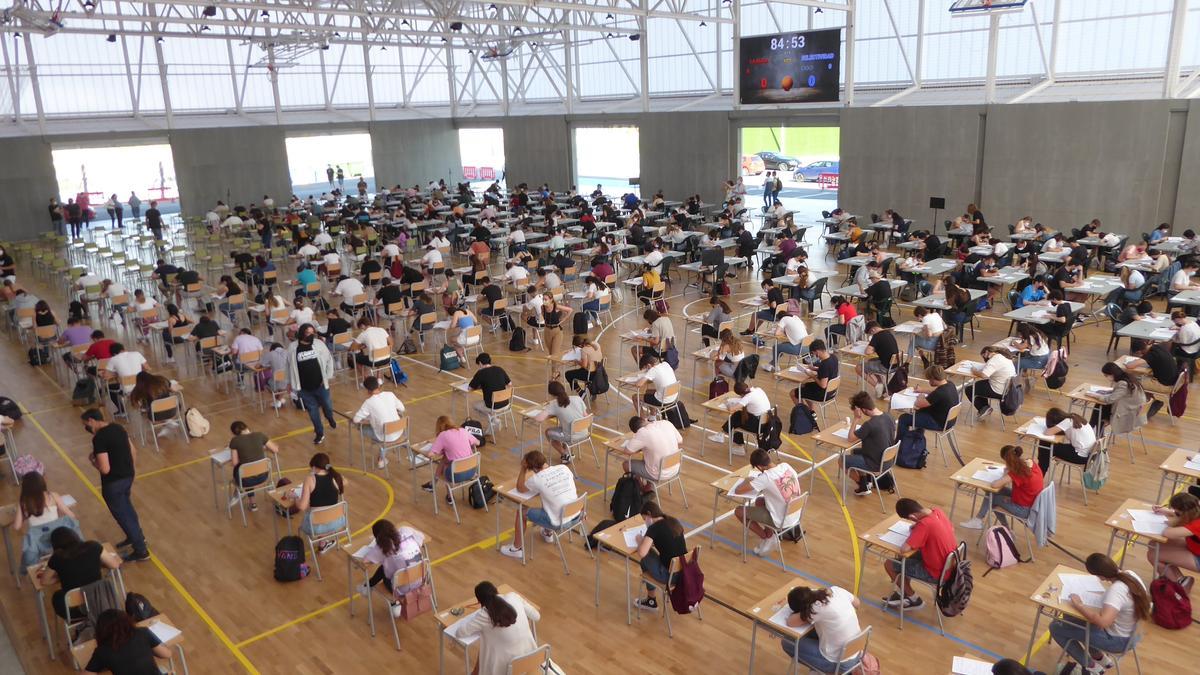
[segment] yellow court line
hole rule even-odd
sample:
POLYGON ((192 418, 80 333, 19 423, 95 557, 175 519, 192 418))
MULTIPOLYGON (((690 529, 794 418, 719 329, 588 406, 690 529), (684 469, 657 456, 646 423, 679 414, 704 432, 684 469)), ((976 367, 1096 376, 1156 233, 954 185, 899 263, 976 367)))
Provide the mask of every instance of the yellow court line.
MULTIPOLYGON (((828 476, 824 469, 816 469, 831 490, 848 526, 853 557, 854 575, 854 594, 858 596, 861 579, 861 553, 853 519, 843 500, 839 489, 828 476)), ((813 457, 788 435, 784 434, 780 436, 785 439, 807 459, 815 464, 813 457)))
MULTIPOLYGON (((169 583, 213 633, 230 651, 238 662, 250 673, 258 675, 259 671, 255 667, 195 599, 180 583, 156 555, 151 554, 151 561, 169 583)), ((46 440, 74 472, 96 498, 103 502, 103 497, 99 489, 91 483, 79 467, 45 429, 33 414, 27 412, 26 416, 38 430, 46 440)))

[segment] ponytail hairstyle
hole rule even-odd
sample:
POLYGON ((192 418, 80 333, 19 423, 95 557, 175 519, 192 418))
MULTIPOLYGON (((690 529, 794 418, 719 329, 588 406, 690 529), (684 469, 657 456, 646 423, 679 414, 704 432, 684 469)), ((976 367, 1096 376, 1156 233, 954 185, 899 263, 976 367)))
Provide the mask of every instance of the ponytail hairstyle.
POLYGON ((339 493, 344 493, 344 482, 342 476, 336 470, 332 464, 330 457, 325 452, 317 452, 310 460, 309 467, 326 471, 333 479, 339 493))
POLYGON ((378 546, 385 556, 390 556, 395 554, 399 550, 400 540, 400 536, 396 527, 392 522, 386 519, 380 519, 373 524, 372 529, 372 533, 378 546))
POLYGON ((1011 475, 1024 478, 1031 475, 1031 469, 1025 462, 1022 457, 1022 448, 1018 445, 1006 445, 1001 448, 1000 454, 1005 463, 1007 471, 1011 475))
POLYGON ((557 405, 564 408, 570 404, 570 398, 561 382, 556 380, 550 382, 548 386, 548 394, 554 398, 557 405))
POLYGON ((476 599, 487 613, 494 627, 503 628, 513 625, 517 619, 517 614, 514 608, 503 598, 499 594, 495 585, 488 581, 483 581, 476 585, 474 591, 476 599))
POLYGON ((1175 511, 1176 516, 1175 520, 1178 526, 1182 526, 1195 521, 1200 520, 1200 500, 1194 495, 1186 491, 1177 493, 1171 497, 1168 503, 1169 507, 1175 511))
POLYGON ((1118 581, 1125 584, 1134 603, 1135 616, 1139 620, 1149 619, 1151 614, 1151 599, 1147 591, 1138 579, 1130 573, 1119 568, 1117 564, 1109 557, 1102 553, 1093 553, 1085 560, 1085 567, 1088 572, 1109 581, 1118 581))
POLYGON ((799 614, 804 622, 811 623, 813 611, 817 604, 824 604, 828 602, 832 594, 827 588, 819 588, 815 589, 804 586, 798 586, 789 591, 787 598, 787 602, 790 609, 794 612, 799 614))

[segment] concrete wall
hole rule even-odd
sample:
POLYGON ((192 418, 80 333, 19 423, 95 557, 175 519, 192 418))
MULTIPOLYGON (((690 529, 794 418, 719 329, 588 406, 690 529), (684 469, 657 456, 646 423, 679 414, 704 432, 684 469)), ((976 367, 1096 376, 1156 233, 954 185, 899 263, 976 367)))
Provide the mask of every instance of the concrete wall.
POLYGON ((1181 160, 1179 171, 1181 178, 1174 206, 1174 221, 1180 226, 1200 229, 1200 189, 1197 189, 1197 178, 1200 174, 1200 100, 1191 100, 1186 112, 1185 133, 1180 152, 1181 160))
POLYGON ((51 229, 48 210, 49 199, 57 194, 57 181, 52 161, 50 144, 41 138, 6 139, 0 145, 0 154, 5 158, 0 164, 0 194, 5 195, 0 201, 0 240, 20 240, 33 238, 51 229))
POLYGON ((695 112, 674 114, 658 113, 643 114, 638 118, 641 167, 641 194, 648 197, 661 189, 669 199, 680 200, 692 194, 700 194, 705 202, 720 204, 723 197, 723 182, 732 176, 732 158, 738 151, 728 112, 695 112))
POLYGON ((533 187, 547 182, 556 189, 564 189, 573 183, 573 143, 568 121, 565 116, 506 117, 500 120, 504 135, 505 167, 508 185, 514 186, 526 181, 533 187))
POLYGON ((460 150, 457 129, 450 119, 431 119, 373 123, 370 128, 376 185, 383 186, 425 184, 432 179, 445 179, 449 186, 461 178, 460 150))
POLYGON ((891 208, 914 221, 914 228, 929 229, 934 214, 929 208, 929 197, 945 197, 948 209, 938 213, 939 224, 950 213, 960 213, 977 198, 981 141, 984 130, 983 109, 978 107, 916 108, 851 108, 841 111, 841 163, 839 185, 839 203, 843 208, 864 216, 891 208))
POLYGON ((189 214, 202 214, 218 200, 244 204, 261 202, 263 195, 270 195, 279 203, 285 203, 291 193, 291 189, 283 127, 231 128, 172 131, 169 135, 174 160, 182 212, 189 214))

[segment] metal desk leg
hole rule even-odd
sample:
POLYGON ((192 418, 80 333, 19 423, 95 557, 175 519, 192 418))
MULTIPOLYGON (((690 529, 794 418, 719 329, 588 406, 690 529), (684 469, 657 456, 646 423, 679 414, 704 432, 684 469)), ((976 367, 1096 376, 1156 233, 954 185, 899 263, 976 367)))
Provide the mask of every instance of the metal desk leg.
MULTIPOLYGON (((710 550, 715 546, 715 532, 717 525, 717 512, 720 496, 719 490, 714 490, 713 515, 713 521, 710 528, 710 550)), ((5 538, 6 547, 8 542, 6 533, 5 538)))
POLYGON ((1031 658, 1033 647, 1036 640, 1040 619, 1043 613, 1040 607, 1036 610, 1035 618, 1035 622, 1034 622, 1025 658, 1025 663, 1028 664, 1031 658))
POLYGON ((603 554, 603 546, 597 545, 595 553, 595 579, 594 583, 595 587, 595 605, 598 609, 600 605, 600 559, 603 554))
POLYGON ((752 632, 750 646, 750 652, 748 674, 752 675, 754 671, 754 666, 756 647, 756 636, 759 622, 755 621, 752 624, 752 632))
POLYGON ((498 551, 500 548, 500 536, 501 518, 500 514, 501 508, 499 501, 496 505, 495 534, 495 544, 494 548, 498 551))
POLYGON ((19 562, 14 557, 9 536, 9 527, 0 528, 0 537, 2 537, 10 572, 14 578, 19 589, 20 587, 19 562))
POLYGON ((630 584, 630 556, 623 556, 625 559, 625 577, 626 597, 627 619, 627 625, 632 625, 632 606, 630 584))
POLYGON ((55 652, 53 634, 49 622, 45 606, 45 599, 44 592, 39 590, 36 595, 39 617, 43 630, 43 634, 47 641, 50 659, 55 660, 55 652))
POLYGON ((896 561, 900 566, 900 582, 899 593, 901 600, 899 608, 900 612, 900 629, 903 630, 904 622, 904 607, 905 591, 907 579, 906 574, 906 570, 903 559, 897 559, 896 561))
POLYGON ((349 555, 347 557, 347 561, 348 597, 348 604, 350 617, 354 617, 354 595, 352 565, 352 561, 349 555))
POLYGON ((219 510, 219 504, 217 488, 216 467, 216 463, 210 460, 210 474, 212 486, 212 490, 214 505, 214 509, 219 510))
POLYGON ((443 675, 444 671, 444 651, 445 631, 439 627, 438 630, 438 671, 439 675, 443 675))
POLYGON ((177 645, 176 647, 179 655, 182 668, 184 675, 189 675, 189 672, 185 655, 184 649, 182 645, 177 645))
MULTIPOLYGON (((364 569, 364 581, 368 583, 367 593, 368 613, 369 622, 372 638, 374 638, 376 634, 376 628, 373 607, 373 590, 369 585, 369 578, 368 573, 364 569)), ((387 608, 390 613, 390 607, 387 608)))
POLYGON ((525 566, 529 557, 528 553, 529 543, 525 526, 525 522, 523 506, 522 504, 518 504, 518 529, 521 533, 522 547, 522 564, 525 566))

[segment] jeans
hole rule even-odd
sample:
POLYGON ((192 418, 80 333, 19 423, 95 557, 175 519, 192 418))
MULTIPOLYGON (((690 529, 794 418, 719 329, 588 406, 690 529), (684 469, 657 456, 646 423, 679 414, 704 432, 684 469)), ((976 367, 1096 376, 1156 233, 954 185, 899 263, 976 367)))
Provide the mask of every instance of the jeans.
MULTIPOLYGON (((790 657, 814 670, 824 673, 832 673, 837 669, 838 663, 826 659, 819 650, 819 639, 815 631, 811 631, 799 640, 792 640, 784 639, 781 644, 784 652, 790 657)), ((845 666, 843 670, 851 669, 861 658, 860 654, 841 663, 845 666)))
POLYGON ((918 349, 928 351, 932 351, 936 349, 940 336, 924 336, 913 334, 913 345, 918 349))
POLYGON ((1021 371, 1032 370, 1040 370, 1044 369, 1049 359, 1050 354, 1048 352, 1046 355, 1034 356, 1026 354, 1021 354, 1019 366, 1021 371))
MULTIPOLYGON (((1005 486, 992 496, 990 502, 985 499, 976 517, 980 519, 984 518, 989 510, 1000 508, 1006 513, 1011 514, 1016 517, 1022 519, 1027 519, 1032 507, 1021 506, 1014 503, 1011 498, 1012 491, 1010 486, 1005 486)), ((998 518, 1003 522, 1006 522, 1001 513, 997 513, 998 518)))
POLYGON ((320 416, 320 411, 324 412, 325 418, 332 426, 336 425, 333 414, 330 389, 323 387, 313 391, 301 389, 297 390, 297 394, 308 413, 317 436, 324 436, 324 428, 320 416))
MULTIPOLYGON (((652 550, 645 557, 640 560, 640 566, 643 572, 647 573, 654 579, 663 584, 667 584, 668 580, 669 568, 668 564, 664 563, 657 552, 652 550)), ((654 592, 655 586, 649 583, 645 583, 649 595, 654 592)))
POLYGON ((777 344, 775 353, 773 353, 771 365, 775 367, 779 354, 787 354, 797 356, 803 355, 807 349, 801 344, 793 344, 786 341, 782 341, 777 344))
POLYGON ((110 481, 102 484, 101 488, 102 496, 112 515, 132 545, 135 554, 140 554, 146 552, 146 544, 139 520, 131 499, 131 489, 134 477, 110 481))
POLYGON ((900 416, 897 421, 897 433, 900 434, 913 427, 938 432, 943 431, 943 425, 939 424, 929 413, 922 411, 918 411, 914 413, 905 413, 900 416))
POLYGON ((1086 627, 1073 623, 1060 620, 1052 621, 1049 627, 1050 634, 1056 644, 1063 647, 1068 654, 1078 663, 1085 666, 1091 662, 1090 656, 1084 654, 1084 642, 1090 634, 1089 642, 1091 649, 1116 654, 1122 653, 1132 646, 1130 637, 1118 637, 1109 634, 1104 630, 1090 624, 1086 627))

